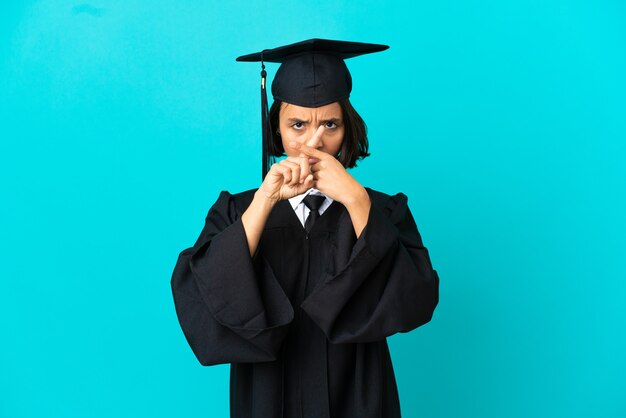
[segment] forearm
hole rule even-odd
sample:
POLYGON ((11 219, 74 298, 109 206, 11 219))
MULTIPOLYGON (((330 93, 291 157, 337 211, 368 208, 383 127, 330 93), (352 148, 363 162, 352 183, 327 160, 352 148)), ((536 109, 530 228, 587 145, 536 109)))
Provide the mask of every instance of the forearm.
POLYGON ((275 204, 276 203, 266 197, 261 192, 257 191, 251 203, 242 216, 242 222, 245 232, 251 257, 255 254, 257 248, 267 219, 275 204))
POLYGON ((354 245, 349 260, 336 266, 334 274, 329 273, 306 298, 301 305, 309 317, 318 325, 333 344, 372 342, 383 340, 397 332, 406 332, 429 321, 438 303, 439 276, 432 267, 428 253, 422 242, 404 195, 397 194, 389 198, 382 207, 382 199, 371 205, 367 225, 354 245))
POLYGON ((357 238, 360 236, 367 223, 371 206, 371 202, 368 193, 364 188, 360 187, 356 194, 349 198, 345 203, 346 209, 348 210, 357 238))

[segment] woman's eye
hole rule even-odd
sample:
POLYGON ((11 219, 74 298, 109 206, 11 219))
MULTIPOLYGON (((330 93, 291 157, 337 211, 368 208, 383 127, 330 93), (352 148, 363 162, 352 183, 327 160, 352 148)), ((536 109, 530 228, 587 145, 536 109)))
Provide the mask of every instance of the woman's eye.
POLYGON ((291 126, 294 127, 296 129, 302 129, 303 125, 304 125, 303 122, 296 122, 291 126))
POLYGON ((326 128, 330 128, 331 129, 336 127, 338 126, 334 123, 336 122, 328 121, 330 122, 326 122, 325 125, 326 128))

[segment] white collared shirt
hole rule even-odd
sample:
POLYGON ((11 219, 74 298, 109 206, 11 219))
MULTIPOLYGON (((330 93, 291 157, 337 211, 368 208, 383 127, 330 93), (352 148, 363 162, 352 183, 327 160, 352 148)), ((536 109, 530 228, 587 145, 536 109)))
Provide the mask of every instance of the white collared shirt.
MULTIPOLYGON (((303 199, 309 194, 321 195, 324 196, 320 191, 314 188, 311 188, 306 192, 288 199, 291 205, 303 226, 304 226, 306 219, 310 213, 310 209, 304 204, 303 199)), ((326 210, 334 200, 325 195, 325 200, 322 204, 318 210, 319 214, 322 215, 325 210, 326 210)))

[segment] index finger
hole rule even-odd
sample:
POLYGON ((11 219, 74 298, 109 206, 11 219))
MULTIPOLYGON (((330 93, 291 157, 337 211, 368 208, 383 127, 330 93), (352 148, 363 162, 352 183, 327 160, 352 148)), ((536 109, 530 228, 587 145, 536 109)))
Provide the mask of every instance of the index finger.
POLYGON ((301 154, 322 160, 327 158, 331 155, 315 148, 310 147, 304 144, 298 143, 294 141, 291 141, 290 144, 291 147, 297 150, 300 150, 301 154))
POLYGON ((311 173, 310 169, 310 165, 308 159, 308 158, 305 154, 301 153, 300 152, 301 164, 301 177, 302 181, 301 182, 303 183, 307 176, 311 173))
POLYGON ((322 135, 323 135, 325 126, 323 124, 318 127, 318 128, 310 139, 305 142, 305 146, 306 145, 313 148, 317 148, 317 146, 319 142, 322 135))
MULTIPOLYGON (((320 125, 311 138, 304 143, 310 147, 316 148, 324 131, 324 125, 320 125)), ((300 152, 299 156, 302 157, 301 168, 302 178, 306 178, 307 175, 311 173, 310 169, 310 165, 308 159, 308 155, 302 152, 300 152)))

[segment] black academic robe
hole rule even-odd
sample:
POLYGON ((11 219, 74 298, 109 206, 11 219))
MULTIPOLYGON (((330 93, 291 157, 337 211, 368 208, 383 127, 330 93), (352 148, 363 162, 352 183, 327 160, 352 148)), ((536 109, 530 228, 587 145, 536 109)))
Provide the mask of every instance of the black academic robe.
POLYGON ((429 321, 438 302, 439 278, 431 263, 407 204, 407 197, 401 193, 392 196, 366 188, 372 203, 366 226, 357 240, 347 209, 335 200, 316 222, 308 236, 288 201, 281 201, 273 209, 267 221, 256 254, 250 256, 241 216, 252 200, 255 190, 234 194, 223 191, 207 215, 205 225, 195 245, 180 253, 171 282, 177 315, 187 341, 202 365, 230 363, 230 394, 231 418, 391 418, 400 417, 399 398, 386 338, 398 332, 407 332, 429 321))

